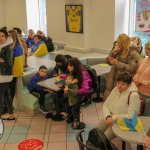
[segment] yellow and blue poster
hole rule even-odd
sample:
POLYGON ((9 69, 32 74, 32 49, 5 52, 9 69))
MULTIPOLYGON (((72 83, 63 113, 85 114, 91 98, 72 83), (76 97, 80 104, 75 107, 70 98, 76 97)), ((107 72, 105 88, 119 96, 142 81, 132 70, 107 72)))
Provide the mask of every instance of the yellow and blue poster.
POLYGON ((136 5, 136 13, 135 26, 135 30, 137 31, 146 32, 150 32, 150 0, 137 0, 136 5))
POLYGON ((82 5, 65 5, 66 21, 66 31, 69 32, 83 33, 83 22, 82 9, 82 5))

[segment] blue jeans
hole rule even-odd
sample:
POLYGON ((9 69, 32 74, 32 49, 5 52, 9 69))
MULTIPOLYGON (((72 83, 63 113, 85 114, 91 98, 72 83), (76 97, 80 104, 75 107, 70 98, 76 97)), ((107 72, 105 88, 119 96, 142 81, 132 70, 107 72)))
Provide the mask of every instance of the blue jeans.
POLYGON ((73 104, 75 105, 70 106, 69 101, 67 101, 65 105, 66 114, 67 112, 70 116, 71 114, 73 118, 73 120, 80 121, 79 118, 80 112, 80 108, 79 103, 73 104))

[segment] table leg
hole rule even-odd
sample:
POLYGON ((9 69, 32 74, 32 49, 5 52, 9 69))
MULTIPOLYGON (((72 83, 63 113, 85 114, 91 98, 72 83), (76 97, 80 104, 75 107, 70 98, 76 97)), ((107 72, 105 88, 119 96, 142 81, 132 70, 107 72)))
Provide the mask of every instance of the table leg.
POLYGON ((103 102, 103 98, 101 97, 100 96, 100 84, 101 78, 102 77, 98 76, 98 85, 99 83, 97 90, 97 97, 93 98, 92 101, 95 102, 103 102))
POLYGON ((137 145, 137 150, 143 150, 143 145, 137 145))
POLYGON ((52 120, 56 121, 60 121, 64 120, 63 115, 60 114, 60 108, 59 97, 59 93, 58 91, 55 95, 56 99, 56 115, 54 115, 52 116, 52 120))
POLYGON ((126 142, 124 141, 122 141, 122 150, 125 150, 126 148, 126 142))

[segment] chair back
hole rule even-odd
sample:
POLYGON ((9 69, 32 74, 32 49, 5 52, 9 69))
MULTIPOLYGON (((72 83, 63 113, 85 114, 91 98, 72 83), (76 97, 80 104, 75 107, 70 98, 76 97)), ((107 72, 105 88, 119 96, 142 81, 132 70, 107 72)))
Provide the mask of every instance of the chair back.
POLYGON ((76 138, 77 141, 79 145, 79 150, 101 150, 99 148, 95 148, 90 146, 85 145, 83 141, 82 132, 83 134, 84 130, 81 130, 81 131, 77 133, 76 138))

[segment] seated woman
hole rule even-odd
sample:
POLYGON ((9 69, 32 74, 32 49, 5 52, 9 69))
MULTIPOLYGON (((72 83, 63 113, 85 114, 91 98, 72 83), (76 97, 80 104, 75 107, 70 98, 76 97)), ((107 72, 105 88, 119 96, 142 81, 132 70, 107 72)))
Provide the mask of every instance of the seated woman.
POLYGON ((69 55, 66 55, 58 54, 55 59, 56 65, 53 71, 53 75, 51 76, 55 77, 58 76, 62 74, 68 74, 69 72, 67 68, 68 63, 67 65, 67 63, 68 59, 73 58, 69 55))
POLYGON ((139 93, 143 98, 145 102, 145 110, 143 115, 146 116, 150 116, 150 42, 149 42, 145 44, 145 52, 147 57, 144 59, 143 60, 140 65, 136 74, 133 79, 138 88, 139 93))
POLYGON ((29 55, 43 55, 48 53, 48 52, 47 48, 45 44, 42 40, 42 39, 41 35, 35 35, 34 38, 35 45, 33 47, 29 55))
POLYGON ((54 44, 52 40, 53 39, 48 36, 44 36, 46 35, 42 32, 44 31, 38 30, 36 34, 39 35, 41 35, 43 40, 45 43, 47 47, 48 51, 48 52, 52 52, 54 49, 54 44))
POLYGON ((124 118, 132 119, 135 112, 135 109, 138 113, 140 106, 140 101, 138 93, 132 91, 137 91, 137 87, 136 86, 132 81, 132 77, 128 72, 124 72, 120 74, 117 79, 117 85, 112 91, 107 98, 103 105, 103 119, 98 123, 96 127, 99 128, 100 131, 104 132, 109 141, 110 140, 116 137, 115 136, 113 133, 112 128, 112 127, 115 121, 119 118, 126 117, 124 118), (128 105, 128 97, 131 92, 130 98, 130 102, 128 105))
MULTIPOLYGON (((68 62, 68 69, 71 74, 72 72, 72 74, 74 77, 75 78, 78 80, 78 84, 79 88, 78 91, 78 95, 85 96, 87 95, 92 88, 92 80, 89 74, 84 66, 80 61, 80 60, 76 58, 71 58, 73 59, 69 59, 68 62)), ((70 123, 74 122, 73 121, 73 118, 71 117, 65 122, 70 123)), ((77 121, 79 121, 78 119, 77 121)))

